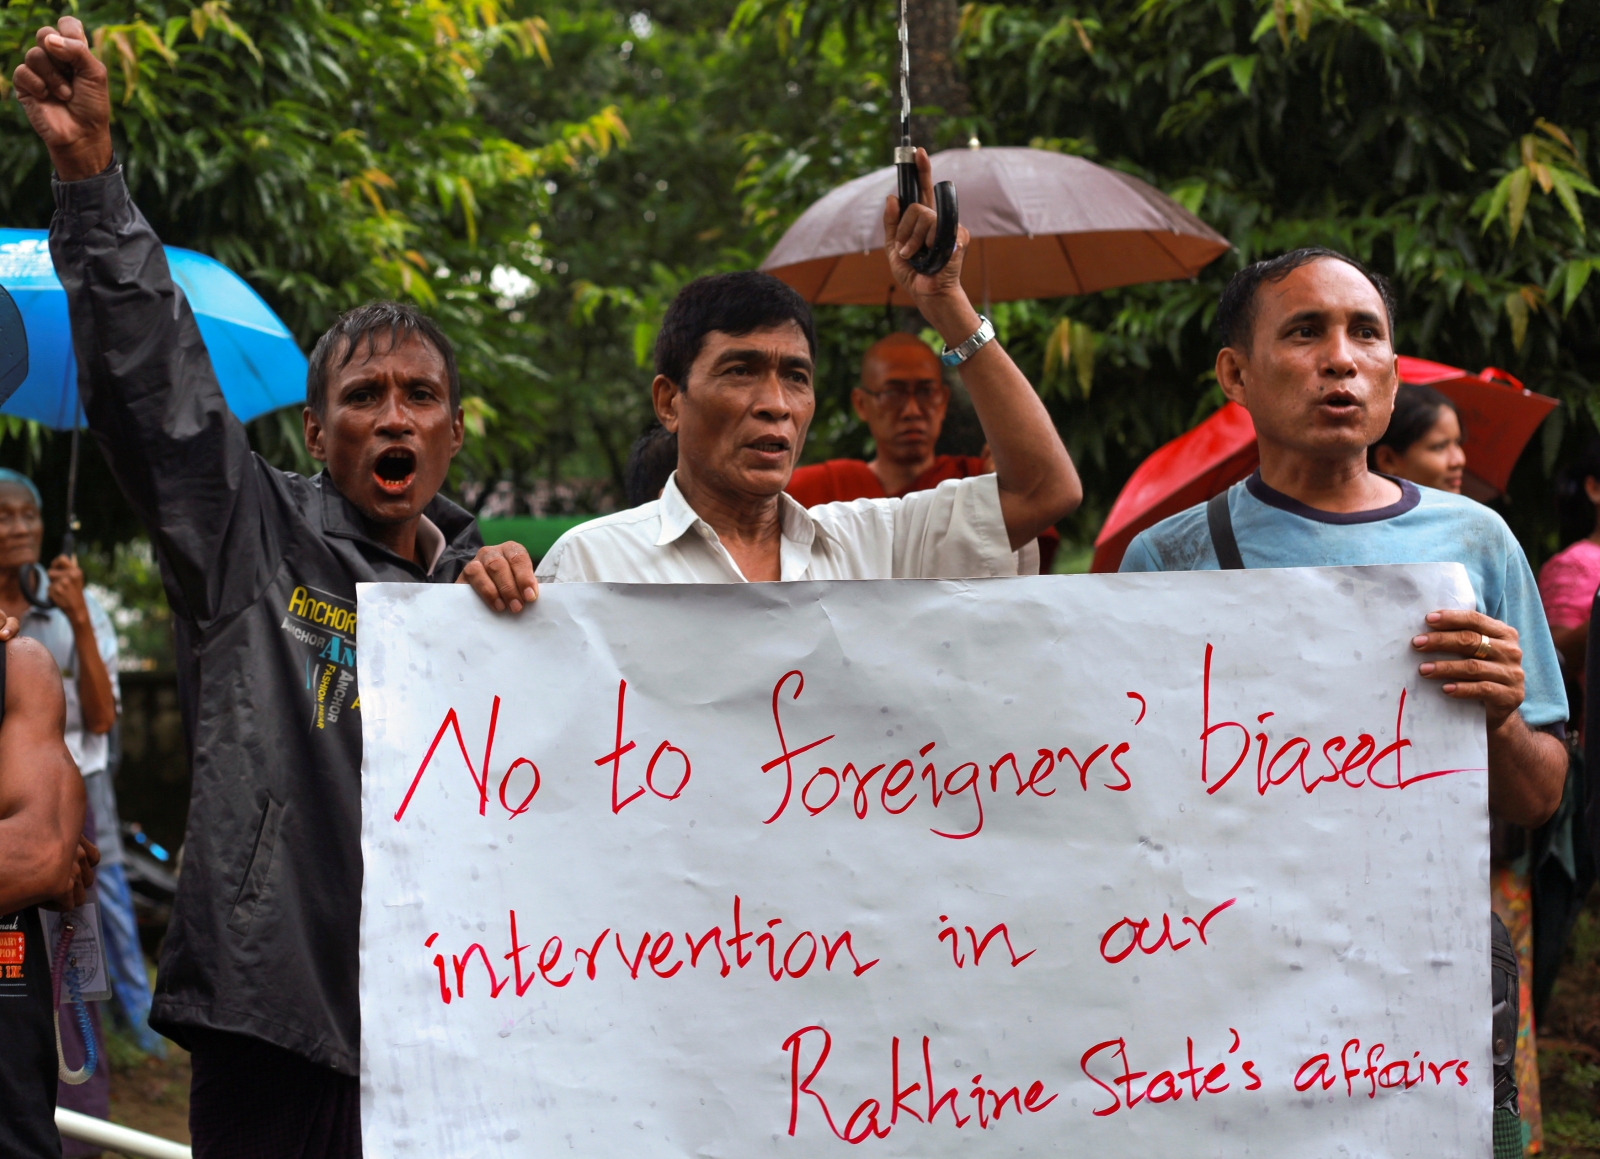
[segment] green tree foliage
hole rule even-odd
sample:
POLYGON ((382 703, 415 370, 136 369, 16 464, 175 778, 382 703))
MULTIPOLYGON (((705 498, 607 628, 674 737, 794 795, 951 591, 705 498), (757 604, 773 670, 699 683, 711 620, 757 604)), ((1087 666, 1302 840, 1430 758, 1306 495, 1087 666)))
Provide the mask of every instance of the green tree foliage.
MULTIPOLYGON (((540 391, 508 401, 489 447, 488 476, 513 481, 523 494, 544 480, 601 479, 617 494, 628 447, 650 419, 649 354, 664 306, 681 284, 702 273, 757 265, 778 233, 805 205, 783 191, 825 189, 856 176, 869 161, 858 149, 829 146, 867 103, 884 95, 884 77, 830 33, 825 52, 795 60, 789 41, 736 23, 734 3, 673 0, 642 5, 585 0, 546 13, 553 68, 536 73, 500 59, 481 77, 490 122, 510 138, 536 148, 550 124, 591 115, 601 104, 613 104, 629 130, 626 146, 550 180, 543 239, 548 254, 539 294, 522 308, 546 339, 535 357, 548 374, 540 391)), ((830 318, 829 348, 840 354, 823 365, 845 367, 862 347, 856 327, 830 318)), ((819 434, 825 439, 841 420, 846 387, 835 387, 819 434)))
MULTIPOLYGON (((409 298, 435 313, 458 343, 471 424, 480 434, 496 412, 494 392, 513 395, 540 382, 531 328, 520 325, 514 306, 543 262, 540 220, 549 207, 545 182, 613 149, 626 135, 615 108, 601 103, 581 118, 546 122, 536 142, 515 142, 488 124, 477 77, 503 62, 532 74, 551 66, 542 18, 509 14, 496 0, 362 0, 334 5, 317 0, 238 4, 209 0, 197 7, 154 0, 92 0, 77 7, 113 76, 114 132, 135 198, 165 241, 211 253, 248 279, 285 320, 305 349, 340 310, 373 298, 409 298)), ((51 212, 48 161, 13 101, 0 137, 0 215, 9 226, 44 226, 51 212)), ((0 53, 7 76, 54 10, 39 4, 15 3, 0 10, 0 53)), ((257 440, 286 465, 311 466, 299 444, 299 415, 287 410, 256 425, 257 440)))
MULTIPOLYGON (((1600 111, 1600 9, 1572 2, 1478 3, 1426 0, 1144 0, 1139 3, 968 3, 963 8, 959 46, 974 111, 971 127, 985 142, 1066 150, 1136 174, 1168 192, 1229 236, 1237 248, 1191 284, 1147 285, 1066 302, 1018 304, 1006 310, 1011 350, 1044 387, 1064 435, 1085 469, 1088 496, 1077 534, 1092 536, 1122 481, 1143 456, 1217 404, 1209 324, 1220 285, 1241 263, 1300 245, 1324 243, 1354 255, 1393 278, 1400 298, 1399 350, 1473 369, 1496 364, 1565 403, 1514 476, 1508 515, 1536 555, 1555 546, 1547 476, 1600 421, 1600 357, 1589 277, 1600 254, 1586 232, 1594 213, 1592 128, 1600 111), (1074 366, 1066 355, 1087 343, 1093 357, 1074 366)), ((793 29, 834 29, 881 56, 890 7, 853 0, 748 0, 749 19, 802 56, 827 56, 827 33, 798 40, 793 29)), ((794 204, 815 196, 801 175, 785 200, 765 190, 765 204, 794 204)))
MULTIPOLYGON (((168 241, 213 252, 248 277, 308 343, 337 309, 374 295, 409 296, 435 310, 460 346, 473 431, 453 482, 459 489, 506 479, 519 491, 583 479, 616 493, 626 447, 648 419, 648 348, 666 301, 692 275, 757 264, 789 223, 828 189, 890 160, 897 5, 888 0, 576 0, 571 4, 288 0, 168 8, 153 0, 95 0, 82 8, 119 76, 117 132, 139 200, 168 241)), ((1463 0, 1152 0, 1067 3, 1020 1, 962 6, 957 47, 972 112, 945 123, 940 138, 1068 150, 1149 179, 1224 231, 1238 248, 1195 280, 995 308, 1002 337, 1040 387, 1085 473, 1089 499, 1068 532, 1090 539, 1125 477, 1143 456, 1216 406, 1210 316, 1221 283, 1244 261, 1304 243, 1333 244, 1393 276, 1401 297, 1400 349, 1473 369, 1496 364, 1566 402, 1517 471, 1507 512, 1536 556, 1554 547, 1547 478, 1600 417, 1591 239, 1600 10, 1568 0, 1468 4, 1463 0)), ((823 309, 819 406, 809 457, 867 450, 846 399, 861 349, 886 325, 880 309, 823 309)), ((43 225, 49 214, 45 161, 11 105, 13 131, 0 135, 0 210, 8 224, 43 225)), ((0 42, 11 64, 46 10, 24 4, 2 10, 0 42)), ((257 441, 283 463, 295 462, 298 422, 290 415, 258 425, 257 441)), ((563 500, 582 509, 603 498, 593 486, 563 500)), ((26 440, 9 438, 0 457, 24 456, 26 440)))

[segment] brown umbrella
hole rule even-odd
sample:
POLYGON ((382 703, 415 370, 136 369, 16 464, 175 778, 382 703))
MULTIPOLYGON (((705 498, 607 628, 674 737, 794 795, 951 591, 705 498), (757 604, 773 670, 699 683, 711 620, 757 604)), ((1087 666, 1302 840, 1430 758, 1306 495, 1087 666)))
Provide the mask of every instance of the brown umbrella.
MULTIPOLYGON (((974 239, 961 276, 969 295, 976 301, 1002 301, 1079 295, 1118 286, 1191 277, 1230 247, 1228 241, 1170 198, 1141 180, 1074 156, 1020 147, 946 149, 931 158, 934 181, 953 180, 959 197, 960 218, 974 239)), ((796 288, 809 301, 820 304, 886 304, 893 284, 883 250, 883 199, 896 190, 896 173, 892 165, 838 187, 814 204, 791 226, 761 267, 796 288)), ((910 296, 895 286, 892 303, 910 306, 910 296)))

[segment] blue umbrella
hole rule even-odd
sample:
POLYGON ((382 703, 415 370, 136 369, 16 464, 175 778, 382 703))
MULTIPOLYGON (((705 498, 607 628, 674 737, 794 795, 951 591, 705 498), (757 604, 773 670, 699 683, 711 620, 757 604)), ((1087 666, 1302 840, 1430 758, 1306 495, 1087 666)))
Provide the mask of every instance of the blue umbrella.
MULTIPOLYGON (((269 411, 304 401, 307 362, 285 326, 253 289, 221 263, 199 253, 175 247, 165 247, 172 276, 190 303, 229 408, 244 422, 269 411)), ((0 287, 9 292, 26 332, 26 377, 0 408, 0 413, 21 416, 60 430, 75 429, 79 412, 76 373, 65 293, 54 272, 45 230, 0 229, 0 287)), ((6 342, 5 305, 0 301, 0 364, 15 344, 6 342)), ((4 397, 5 365, 0 365, 0 400, 4 397)))
MULTIPOLYGON (((73 431, 68 475, 67 520, 61 553, 75 555, 75 495, 81 410, 77 390, 77 371, 65 294, 49 256, 47 230, 0 229, 0 413, 31 419, 52 428, 73 431)), ((169 270, 191 306, 228 406, 244 422, 269 411, 304 401, 307 362, 287 329, 256 292, 220 262, 192 251, 166 246, 169 270)), ((29 601, 42 608, 51 606, 44 589, 43 569, 34 564, 22 586, 29 601)))

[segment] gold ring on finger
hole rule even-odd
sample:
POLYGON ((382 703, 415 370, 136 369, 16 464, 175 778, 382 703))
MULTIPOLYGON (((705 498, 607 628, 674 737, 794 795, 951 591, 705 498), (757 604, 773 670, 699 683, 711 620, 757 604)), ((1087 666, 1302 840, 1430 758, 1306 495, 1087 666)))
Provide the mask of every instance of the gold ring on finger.
POLYGON ((1492 654, 1492 644, 1490 638, 1483 634, 1480 634, 1480 640, 1473 654, 1473 658, 1479 660, 1486 660, 1490 658, 1492 654))

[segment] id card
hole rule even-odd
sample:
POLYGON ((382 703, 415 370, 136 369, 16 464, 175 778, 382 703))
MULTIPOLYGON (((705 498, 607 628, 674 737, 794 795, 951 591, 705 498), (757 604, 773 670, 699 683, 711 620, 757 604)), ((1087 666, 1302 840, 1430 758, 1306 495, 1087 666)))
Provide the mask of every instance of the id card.
MULTIPOLYGON (((112 996, 106 964, 96 891, 91 888, 83 904, 65 913, 40 910, 48 955, 53 970, 62 920, 70 918, 75 929, 65 959, 66 968, 76 966, 81 996, 86 1001, 108 1000, 112 996)), ((61 993, 63 1003, 70 1002, 70 990, 63 979, 61 993)))

